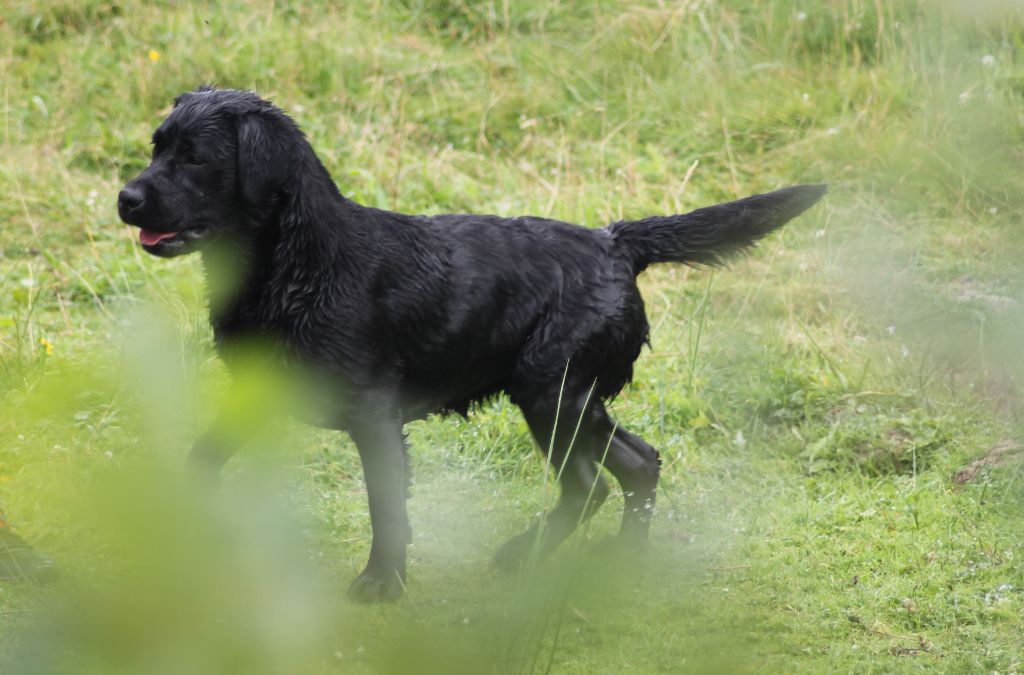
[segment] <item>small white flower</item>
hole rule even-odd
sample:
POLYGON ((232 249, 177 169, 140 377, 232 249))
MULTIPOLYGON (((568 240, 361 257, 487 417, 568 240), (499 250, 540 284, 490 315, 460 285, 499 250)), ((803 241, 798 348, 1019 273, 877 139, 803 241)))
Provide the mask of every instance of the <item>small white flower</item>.
POLYGON ((801 97, 804 102, 808 102, 810 101, 810 97, 808 93, 804 92, 805 93, 802 93, 801 97))
POLYGON ((963 92, 958 96, 958 100, 961 105, 966 105, 971 97, 971 92, 968 90, 963 92))
POLYGON ((895 334, 896 332, 896 326, 894 325, 888 325, 888 330, 890 334, 895 334))
POLYGON ((988 213, 993 216, 997 214, 998 212, 998 207, 993 206, 988 209, 988 213))
POLYGON ((803 11, 801 11, 796 14, 796 18, 798 22, 804 22, 807 18, 807 13, 803 11))
POLYGON ((826 231, 824 229, 820 229, 815 231, 815 238, 818 239, 822 238, 826 235, 826 231))
POLYGON ((994 56, 990 54, 986 54, 981 58, 981 62, 983 66, 990 67, 995 64, 995 60, 994 56))
POLYGON ((905 358, 909 356, 910 352, 909 348, 905 345, 901 345, 901 349, 900 350, 901 356, 905 358))
POLYGON ((37 95, 32 97, 31 101, 36 108, 44 117, 48 117, 48 109, 45 102, 40 96, 37 95))
POLYGON ((826 131, 826 135, 831 136, 835 136, 839 134, 839 130, 838 127, 831 127, 826 131))

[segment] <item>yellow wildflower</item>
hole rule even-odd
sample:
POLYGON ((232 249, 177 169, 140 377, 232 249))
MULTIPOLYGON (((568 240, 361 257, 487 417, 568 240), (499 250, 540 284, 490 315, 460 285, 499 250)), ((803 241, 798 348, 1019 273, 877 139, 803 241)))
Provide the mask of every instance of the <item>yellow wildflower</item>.
POLYGON ((48 356, 52 356, 54 352, 54 348, 52 343, 46 338, 42 337, 39 341, 40 346, 42 346, 45 350, 45 354, 48 356))
POLYGON ((148 53, 149 59, 154 62, 158 62, 161 56, 159 52, 155 50, 151 49, 148 53))

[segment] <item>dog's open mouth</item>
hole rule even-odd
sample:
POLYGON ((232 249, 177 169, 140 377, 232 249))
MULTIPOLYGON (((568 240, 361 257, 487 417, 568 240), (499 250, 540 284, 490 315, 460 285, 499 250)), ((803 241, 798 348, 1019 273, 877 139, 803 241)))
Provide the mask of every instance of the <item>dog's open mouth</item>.
POLYGON ((162 248, 188 244, 196 242, 206 234, 207 228, 203 227, 196 227, 170 232, 160 232, 144 229, 140 229, 140 241, 142 245, 148 249, 158 247, 162 248))

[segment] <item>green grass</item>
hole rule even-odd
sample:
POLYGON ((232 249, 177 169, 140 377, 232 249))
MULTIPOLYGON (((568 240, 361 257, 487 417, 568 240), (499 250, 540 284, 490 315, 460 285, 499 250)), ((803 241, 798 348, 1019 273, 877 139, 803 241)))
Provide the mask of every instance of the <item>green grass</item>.
POLYGON ((0 504, 20 532, 59 561, 65 578, 53 588, 0 584, 0 644, 11 672, 557 672, 1020 672, 1024 664, 1024 462, 1012 451, 962 485, 952 475, 1006 439, 1020 441, 1024 368, 1023 175, 1024 19, 1000 4, 886 0, 618 2, 412 0, 368 3, 57 1, 4 4, 0 20, 2 143, 0 169, 0 504), (116 193, 147 161, 149 135, 176 94, 202 83, 255 89, 293 114, 346 195, 369 205, 413 212, 531 213, 599 226, 616 219, 679 211, 797 182, 830 181, 828 200, 723 272, 657 266, 640 279, 654 332, 631 385, 612 406, 619 421, 661 449, 665 466, 650 555, 642 561, 603 562, 586 555, 594 541, 614 531, 621 497, 615 494, 584 534, 537 572, 507 580, 490 570, 490 552, 551 503, 555 493, 517 411, 502 400, 468 419, 434 419, 410 425, 416 483, 410 505, 415 536, 407 598, 397 606, 358 608, 343 601, 344 587, 366 558, 369 528, 358 460, 347 438, 290 424, 232 461, 221 495, 201 500, 179 486, 180 458, 209 417, 228 377, 212 352, 198 261, 146 258, 115 214, 116 193))

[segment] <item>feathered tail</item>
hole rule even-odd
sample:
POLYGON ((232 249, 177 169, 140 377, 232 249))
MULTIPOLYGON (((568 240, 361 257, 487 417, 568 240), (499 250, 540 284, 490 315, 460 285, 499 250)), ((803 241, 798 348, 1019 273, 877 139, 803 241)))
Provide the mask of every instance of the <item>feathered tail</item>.
POLYGON ((635 221, 621 221, 611 224, 608 229, 623 252, 632 258, 637 274, 652 263, 668 262, 711 265, 721 265, 732 255, 748 249, 770 232, 780 227, 813 205, 826 193, 827 185, 819 184, 795 186, 726 203, 698 209, 687 214, 647 218, 635 221))

